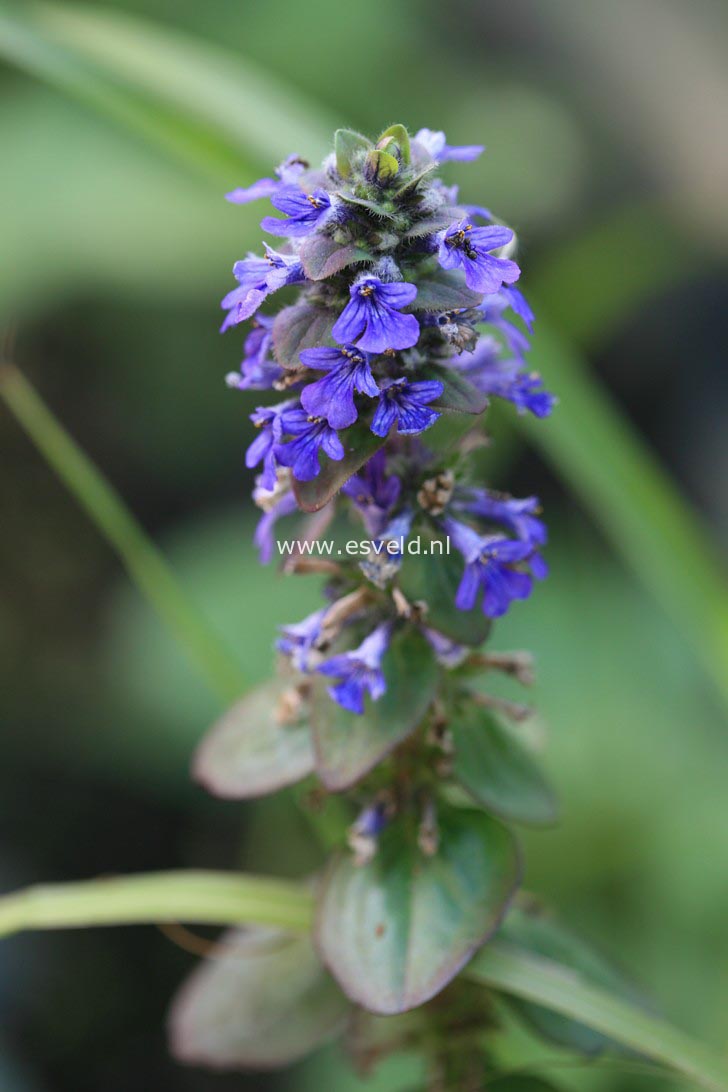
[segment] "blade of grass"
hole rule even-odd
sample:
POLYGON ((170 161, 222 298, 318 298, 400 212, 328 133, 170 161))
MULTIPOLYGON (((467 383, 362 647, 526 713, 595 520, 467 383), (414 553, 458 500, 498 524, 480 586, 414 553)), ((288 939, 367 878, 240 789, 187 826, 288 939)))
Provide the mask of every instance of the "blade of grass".
POLYGON ((152 873, 68 883, 36 885, 0 898, 0 937, 20 931, 147 923, 192 922, 200 924, 227 924, 244 923, 277 926, 293 932, 307 930, 312 918, 312 898, 300 884, 274 878, 218 872, 190 870, 152 873))
POLYGON ((525 415, 519 418, 519 426, 553 466, 560 478, 572 488, 610 541, 645 586, 649 588, 692 645, 728 702, 728 590, 720 563, 697 514, 691 510, 656 459, 607 394, 589 374, 587 365, 569 345, 541 323, 529 361, 543 374, 549 387, 562 393, 562 400, 547 423, 525 415))
POLYGON ((0 3, 0 57, 68 94, 137 134, 224 188, 251 178, 251 162, 275 163, 297 148, 315 158, 327 152, 335 125, 322 117, 321 107, 302 101, 302 96, 250 62, 167 27, 161 27, 118 12, 28 2, 21 8, 0 3))
MULTIPOLYGON (((249 923, 275 926, 301 933, 310 928, 314 907, 313 896, 305 887, 290 881, 218 872, 168 872, 32 887, 0 898, 0 937, 24 930, 173 922, 203 923, 224 925, 249 923)), ((728 1066, 688 1036, 626 1002, 581 981, 578 974, 553 961, 542 959, 497 939, 486 946, 464 970, 467 977, 490 988, 540 1004, 584 1024, 686 1076, 707 1092, 728 1092, 728 1066)))
POLYGON ((0 367, 0 396, 51 466, 117 553, 132 579, 153 606, 223 703, 237 697, 246 688, 246 680, 237 661, 203 615, 189 599, 159 551, 136 521, 113 488, 57 421, 31 385, 14 365, 3 363, 0 367))
POLYGON ((640 1009, 582 981, 577 973, 553 961, 536 956, 497 939, 481 951, 466 970, 467 976, 487 986, 546 1007, 583 1024, 634 1050, 668 1066, 710 1092, 725 1092, 728 1087, 728 1064, 685 1034, 640 1009))

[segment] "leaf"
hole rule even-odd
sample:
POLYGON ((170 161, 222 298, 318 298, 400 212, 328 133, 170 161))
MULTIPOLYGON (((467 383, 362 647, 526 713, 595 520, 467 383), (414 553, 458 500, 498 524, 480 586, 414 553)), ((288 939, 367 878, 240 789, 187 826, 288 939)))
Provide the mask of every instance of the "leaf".
POLYGON ((448 983, 495 930, 520 880, 520 867, 515 843, 506 829, 483 813, 442 808, 438 817, 440 844, 435 856, 425 856, 417 846, 415 829, 402 818, 393 822, 380 837, 376 856, 367 864, 358 867, 350 854, 339 856, 331 866, 320 891, 315 933, 319 953, 349 997, 370 1011, 383 1014, 399 1013, 426 1002, 448 983))
POLYGON ((281 699, 290 683, 280 679, 256 688, 246 695, 221 717, 202 741, 194 757, 192 770, 194 778, 215 796, 230 799, 254 798, 298 782, 310 774, 314 768, 313 744, 308 723, 299 717, 292 724, 282 721, 279 711, 281 699))
POLYGON ((488 406, 488 398, 456 370, 445 365, 429 364, 418 373, 423 378, 440 381, 443 385, 443 393, 431 404, 435 408, 475 415, 481 414, 488 406))
POLYGON ((419 281, 417 298, 404 310, 409 312, 418 311, 436 312, 475 307, 482 301, 483 295, 468 288, 457 271, 443 271, 440 275, 419 281))
POLYGON ((403 235, 403 239, 411 239, 424 237, 435 234, 446 229, 452 222, 452 218, 441 215, 425 218, 415 222, 403 235))
POLYGON ((421 532, 423 552, 417 559, 416 563, 408 558, 408 563, 403 564, 400 573, 400 582, 403 592, 410 601, 425 601, 428 607, 427 624, 456 641, 465 645, 478 646, 487 638, 491 628, 491 622, 478 606, 468 611, 461 611, 455 605, 455 597, 464 568, 462 557, 451 547, 448 555, 448 539, 443 535, 429 534, 424 528, 421 532), (439 542, 441 546, 432 545, 439 542))
POLYGON ((365 250, 352 244, 342 245, 329 236, 314 234, 305 239, 300 251, 300 257, 307 277, 313 280, 321 280, 334 275, 348 266, 359 262, 372 261, 372 256, 365 250))
POLYGON ((169 1017, 170 1051, 178 1061, 220 1069, 263 1069, 284 1067, 301 1058, 343 1029, 349 1010, 348 1003, 321 964, 307 936, 293 936, 273 929, 259 928, 229 931, 218 941, 223 954, 200 963, 176 996, 169 1017))
POLYGON ((465 697, 449 720, 448 727, 452 734, 455 749, 453 773, 456 778, 477 803, 505 820, 537 826, 553 823, 557 818, 558 810, 554 795, 538 767, 512 729, 487 710, 465 697))
MULTIPOLYGON (((578 972, 584 981, 635 1002, 637 993, 606 961, 585 942, 552 918, 536 911, 514 908, 504 923, 501 934, 504 939, 533 954, 551 959, 566 967, 578 972)), ((556 1044, 589 1056, 596 1055, 616 1045, 609 1039, 588 1027, 542 1006, 523 1000, 510 998, 510 1005, 535 1031, 556 1044)))
MULTIPOLYGON (((377 146, 381 145, 390 137, 398 149, 403 163, 409 165, 411 157, 410 139, 407 129, 402 124, 394 124, 385 130, 380 136, 377 142, 377 146)), ((390 147, 388 142, 386 148, 390 147)))
POLYGON ((376 202, 368 199, 355 197, 350 194, 337 191, 336 195, 341 201, 355 209, 359 208, 365 210, 374 216, 379 219, 392 220, 396 218, 397 214, 376 202))
MULTIPOLYGON (((437 169, 437 163, 430 161, 414 173, 393 195, 396 201, 402 201, 413 195, 419 183, 425 179, 437 169)), ((448 220, 448 224, 452 222, 452 220, 448 220)))
POLYGON ((325 345, 332 345, 331 330, 336 318, 327 310, 304 301, 284 308, 275 316, 273 327, 273 343, 276 359, 281 366, 294 369, 302 366, 299 357, 300 352, 305 349, 325 345))
POLYGON ((372 143, 369 139, 355 131, 346 129, 337 129, 334 138, 334 143, 337 171, 342 178, 348 178, 351 172, 351 167, 353 159, 357 153, 366 152, 372 147, 372 143))
POLYGON ((319 456, 322 468, 316 479, 306 482, 293 481, 294 493, 299 507, 306 512, 315 512, 322 508, 341 488, 376 452, 385 442, 387 438, 377 437, 364 423, 359 423, 338 434, 345 450, 344 458, 338 461, 332 460, 324 455, 319 456))
POLYGON ((364 715, 353 714, 342 708, 328 695, 326 686, 321 682, 313 694, 311 718, 318 776, 330 791, 341 791, 356 783, 382 759, 418 727, 435 695, 439 679, 435 655, 428 641, 416 631, 400 631, 394 635, 381 665, 388 685, 385 694, 376 702, 367 698, 364 715))

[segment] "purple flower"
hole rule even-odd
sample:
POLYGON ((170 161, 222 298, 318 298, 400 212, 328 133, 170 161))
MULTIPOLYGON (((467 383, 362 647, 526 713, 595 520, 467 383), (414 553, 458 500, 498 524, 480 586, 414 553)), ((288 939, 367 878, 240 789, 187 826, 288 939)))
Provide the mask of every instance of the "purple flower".
POLYGON ((322 189, 317 189, 311 193, 304 192, 297 186, 286 186, 278 189, 271 197, 271 202, 276 209, 285 213, 289 219, 282 220, 268 216, 263 219, 260 226, 269 233, 277 236, 302 237, 312 233, 331 208, 331 201, 328 193, 322 189))
POLYGON ((244 260, 236 262, 233 268, 233 274, 239 283, 238 287, 227 294, 221 302, 221 307, 229 312, 221 327, 221 332, 251 317, 267 297, 279 288, 289 284, 300 283, 306 279, 298 256, 280 254, 265 244, 266 256, 261 258, 251 254, 244 260))
POLYGON ((376 276, 364 275, 350 287, 350 300, 334 326, 332 332, 334 339, 342 344, 357 342, 360 349, 377 354, 389 349, 404 349, 413 346, 419 338, 419 323, 415 316, 401 314, 400 309, 411 303, 417 295, 417 289, 415 285, 402 282, 384 283, 376 276))
POLYGON ((323 450, 330 458, 336 461, 343 459, 345 452, 336 432, 321 418, 309 416, 303 408, 296 408, 285 413, 283 424, 283 432, 294 437, 290 442, 276 444, 275 456, 281 465, 290 467, 294 477, 299 481, 309 481, 317 477, 320 471, 319 451, 323 450))
POLYGON ((389 644, 390 626, 382 623, 362 643, 358 648, 333 657, 316 668, 322 674, 341 679, 336 685, 329 688, 329 695, 342 707, 353 713, 361 715, 364 711, 364 694, 366 690, 376 702, 386 691, 386 682, 380 666, 382 658, 389 644))
POLYGON ((381 437, 386 437, 393 425, 397 422, 397 433, 404 435, 413 435, 428 429, 440 416, 439 412, 430 408, 427 404, 438 398, 443 392, 443 384, 437 380, 410 382, 403 378, 393 381, 381 392, 371 425, 371 431, 381 437))
MULTIPOLYGON (((278 519, 297 511, 297 505, 294 494, 289 491, 282 494, 279 499, 267 505, 256 526, 254 534, 254 544, 258 548, 260 562, 265 565, 271 560, 274 550, 274 541, 273 532, 278 519)), ((263 498, 267 495, 272 496, 269 491, 258 486, 254 492, 253 497, 257 504, 262 505, 263 498)))
POLYGON ((351 498, 361 515, 368 532, 374 538, 386 524, 389 514, 398 500, 401 490, 401 481, 396 475, 386 474, 386 454, 381 448, 366 464, 362 470, 347 481, 342 488, 342 492, 351 498))
POLYGON ((288 157, 275 171, 277 179, 266 178, 260 179, 247 188, 237 188, 225 195, 227 200, 236 204, 246 204, 265 197, 270 197, 284 186, 293 184, 302 172, 306 169, 306 164, 295 154, 288 157))
POLYGON ((556 402, 555 396, 542 388, 542 381, 538 373, 523 371, 520 359, 500 360, 498 343, 492 338, 483 337, 473 354, 464 353, 452 358, 449 364, 463 374, 482 392, 512 402, 520 413, 528 411, 540 418, 549 416, 556 402))
MULTIPOLYGON (((461 610, 471 610, 483 593, 482 611, 488 617, 494 618, 504 615, 514 599, 527 599, 532 590, 533 583, 531 574, 516 567, 520 563, 533 560, 534 549, 531 543, 490 535, 480 535, 470 527, 452 519, 445 519, 443 523, 444 528, 465 560, 465 567, 455 600, 456 607, 461 610)), ((532 567, 533 575, 540 576, 539 565, 532 567)))
POLYGON ((305 387, 301 394, 301 403, 309 414, 327 419, 329 425, 335 429, 342 429, 354 423, 358 415, 354 399, 354 391, 376 397, 380 392, 371 372, 368 354, 350 345, 339 348, 322 347, 303 350, 300 354, 301 361, 310 368, 327 371, 323 378, 305 387))
POLYGON ((298 670, 305 673, 311 670, 310 655, 321 639, 323 621, 328 610, 328 606, 313 613, 298 623, 284 625, 280 627, 282 635, 276 641, 276 648, 284 654, 289 656, 294 667, 298 670))
POLYGON ((522 499, 502 495, 479 488, 471 488, 464 491, 464 497, 456 499, 453 507, 489 521, 499 523, 518 538, 534 545, 544 545, 547 540, 547 530, 543 521, 537 518, 541 511, 539 499, 534 496, 522 499))
POLYGON ((244 341, 244 358, 241 363, 239 372, 229 373, 226 377, 226 382, 229 387, 240 390, 255 389, 271 389, 283 373, 283 369, 269 356, 272 340, 272 332, 273 320, 270 316, 260 315, 255 318, 254 326, 244 341))
POLYGON ((480 306, 480 310, 483 316, 483 321, 493 326, 501 332, 510 350, 519 357, 529 350, 530 342, 520 329, 510 321, 503 317, 503 312, 509 309, 521 318, 529 332, 531 333, 535 316, 522 293, 515 287, 502 286, 499 291, 484 298, 480 306))
POLYGON ((269 492, 275 488, 277 480, 276 471, 276 446, 283 434, 283 419, 293 402, 288 401, 276 406, 259 407, 250 415, 250 419, 261 431, 246 451, 245 465, 251 469, 263 461, 263 471, 260 477, 260 485, 269 492))
POLYGON ((437 162, 454 161, 471 161, 477 159, 485 149, 483 145, 459 146, 448 146, 444 132, 431 130, 424 128, 417 132, 414 138, 437 162))
POLYGON ((520 269, 516 263, 508 259, 493 256, 490 252, 506 245, 513 240, 513 232, 508 228, 494 225, 486 227, 474 227, 470 220, 466 218, 454 224, 440 236, 438 259, 442 268, 451 269, 460 266, 464 269, 466 284, 475 291, 489 293, 497 291, 503 283, 512 284, 520 275, 520 269))

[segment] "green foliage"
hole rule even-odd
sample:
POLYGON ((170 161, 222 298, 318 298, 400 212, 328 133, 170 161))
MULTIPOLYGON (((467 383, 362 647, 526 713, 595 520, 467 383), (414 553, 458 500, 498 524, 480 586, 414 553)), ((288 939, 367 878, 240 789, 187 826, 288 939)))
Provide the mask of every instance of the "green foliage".
POLYGON ((367 864, 358 867, 348 854, 335 859, 321 888, 316 926, 316 944, 325 963, 330 967, 350 997, 374 1013, 398 1013, 422 1004, 449 982, 498 925, 518 882, 520 869, 514 842, 505 828, 482 813, 441 808, 439 815, 439 848, 430 855, 418 847, 415 827, 394 823, 381 837, 376 856, 367 864))
POLYGON ((353 157, 357 154, 366 154, 372 146, 371 141, 366 137, 354 131, 346 129, 337 129, 334 138, 334 145, 337 169, 342 178, 348 178, 351 172, 351 165, 353 157))
POLYGON ((321 966, 309 939, 270 929, 256 928, 226 932, 216 943, 213 958, 201 962, 178 996, 169 1015, 170 1048, 177 1059, 189 1064, 228 1069, 264 1069, 291 1064, 342 1030, 350 1008, 342 993, 321 966))
POLYGON ((195 755, 192 768, 195 779, 215 795, 229 799, 243 799, 257 797, 298 782, 313 772, 315 764, 313 746, 305 709, 297 705, 297 696, 289 680, 281 678, 253 689, 224 714, 202 741, 195 755))
POLYGON ((539 826, 554 823, 558 815, 558 806, 554 795, 538 766, 516 735, 517 729, 506 724, 493 713, 467 699, 460 702, 448 723, 455 747, 453 771, 456 778, 477 803, 505 820, 539 826))
POLYGON ((439 673, 434 654, 428 642, 416 632, 404 631, 395 635, 381 665, 388 685, 382 698, 375 702, 367 699, 364 716, 356 716, 329 699, 323 680, 316 684, 312 702, 311 717, 318 775, 328 790, 339 791, 348 788, 358 781, 419 726, 436 693, 439 673))
POLYGON ((428 621, 436 629, 459 643, 475 646, 482 644, 490 632, 491 622, 477 605, 469 611, 462 611, 455 607, 454 600, 464 567, 461 556, 453 552, 447 553, 447 539, 433 533, 430 537, 423 527, 422 532, 423 550, 428 550, 418 560, 418 565, 402 568, 401 581, 402 589, 411 602, 426 601, 428 605, 428 621), (432 543, 442 543, 442 550, 437 546, 433 549, 432 543))

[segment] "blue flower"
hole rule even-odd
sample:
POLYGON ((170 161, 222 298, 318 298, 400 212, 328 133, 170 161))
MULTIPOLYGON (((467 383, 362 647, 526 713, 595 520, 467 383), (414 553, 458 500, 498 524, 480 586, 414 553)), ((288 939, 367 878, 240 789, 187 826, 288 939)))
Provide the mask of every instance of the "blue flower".
POLYGON ((404 435, 413 435, 428 429, 440 416, 439 412, 430 408, 427 404, 439 398, 443 391, 443 384, 438 381, 426 381, 410 382, 403 378, 391 382, 389 386, 383 388, 371 424, 371 431, 381 437, 386 437, 393 425, 397 422, 397 433, 404 435))
POLYGON ((358 510, 371 537, 377 536, 386 524, 389 514, 397 502, 401 491, 401 479, 393 474, 387 474, 387 461, 384 449, 380 448, 358 474, 352 476, 342 487, 342 492, 351 498, 358 510))
POLYGON ((350 287, 350 300, 334 326, 332 332, 334 339, 340 343, 357 343, 360 349, 376 354, 382 353, 389 349, 395 350, 409 348, 417 342, 420 330, 417 318, 413 315, 402 315, 399 310, 411 303, 417 295, 416 285, 401 282, 385 283, 374 275, 363 275, 350 287))
POLYGON ((454 224, 440 235, 438 259, 442 268, 451 269, 461 266, 464 270, 466 283, 474 291, 489 293, 497 291, 503 283, 510 284, 520 277, 520 269, 516 263, 508 259, 493 256, 490 251, 501 248, 511 242, 515 236, 510 229, 495 225, 484 227, 474 227, 470 220, 466 218, 454 224))
POLYGON ((380 392, 371 372, 368 354, 350 345, 339 348, 322 347, 303 350, 300 354, 301 361, 310 368, 329 372, 323 378, 305 387, 301 394, 301 403, 309 414, 325 418, 333 429, 342 429, 354 423, 358 415, 354 399, 355 390, 375 398, 380 392))
POLYGON ((256 317, 254 325, 244 342, 244 358, 241 363, 239 372, 230 373, 225 377, 228 387, 240 390, 255 389, 271 389, 285 371, 269 355, 272 342, 272 332, 273 320, 270 316, 260 315, 256 317))
POLYGON ((503 312, 509 309, 522 319, 528 331, 532 332, 535 317, 523 294, 515 287, 502 286, 499 291, 484 298, 479 308, 483 316, 483 320, 501 332, 510 350, 519 357, 529 350, 530 342, 523 332, 512 322, 504 318, 503 312))
POLYGON ((310 193, 303 192, 298 186, 286 186, 278 189, 271 197, 271 202, 276 209, 285 213, 289 219, 282 220, 268 216, 263 219, 260 226, 269 233, 278 236, 299 237, 311 234, 331 209, 331 201, 328 193, 322 189, 317 189, 310 193))
POLYGON ((275 171, 277 179, 264 178, 257 181, 250 186, 245 188, 239 187, 225 195, 227 200, 236 204, 246 204, 265 197, 270 197, 285 186, 294 184, 307 165, 295 154, 288 157, 275 171))
MULTIPOLYGON (((461 610, 472 610, 483 593, 482 610, 487 617, 495 618, 505 614, 513 600, 528 598, 532 591, 533 583, 531 574, 518 567, 519 563, 532 562, 535 549, 530 542, 514 540, 492 535, 480 535, 470 527, 452 519, 445 519, 442 524, 455 546, 465 559, 465 566, 462 578, 455 597, 455 606, 461 610)), ((531 568, 535 576, 543 575, 538 564, 531 568)))
POLYGON ((522 362, 517 359, 500 359, 498 343, 492 338, 483 337, 472 354, 464 353, 452 358, 449 364, 463 374, 483 393, 512 402, 520 413, 528 411, 542 419, 550 414, 556 402, 555 396, 542 388, 542 381, 538 373, 522 371, 522 362))
POLYGON ((236 262, 233 268, 233 274, 239 283, 238 287, 227 294, 221 302, 221 307, 229 312, 221 327, 221 332, 251 317, 268 296, 285 285, 300 283, 306 279, 299 257, 292 255, 281 255, 265 244, 266 256, 261 258, 251 254, 246 259, 236 262))
POLYGON ((292 514, 298 510, 294 494, 290 491, 283 493, 277 500, 273 499, 275 494, 265 489, 259 484, 254 491, 253 498, 256 504, 265 509, 256 526, 254 534, 254 544, 258 548, 260 562, 265 565, 271 560, 274 550, 274 528, 279 518, 292 514))
POLYGON ((345 451, 335 431, 321 418, 309 416, 303 408, 296 408, 285 413, 283 424, 283 432, 294 437, 292 441, 276 444, 275 456, 281 465, 290 467, 294 477, 299 481, 309 481, 317 477, 320 471, 319 451, 323 450, 331 459, 338 461, 344 458, 345 451))
POLYGON ((424 128, 417 132, 414 138, 429 154, 436 162, 457 161, 471 161, 477 159, 485 149, 483 145, 459 146, 448 146, 444 132, 431 130, 424 128))
POLYGON ((276 640, 276 648, 285 655, 289 656, 294 667, 298 670, 305 673, 313 669, 310 660, 311 654, 317 647, 321 640, 324 619, 329 609, 327 606, 308 616, 299 623, 288 624, 280 627, 282 636, 276 640))
POLYGON ((455 500, 453 507, 484 519, 499 523, 518 538, 534 545, 544 545, 547 540, 547 527, 538 516, 541 511, 540 501, 536 496, 520 499, 503 495, 479 488, 468 488, 455 500))
POLYGON ((260 477, 260 485, 269 492, 275 488, 277 480, 276 469, 276 446, 283 436, 283 420, 293 403, 289 401, 275 406, 259 407, 250 415, 250 419, 261 431, 246 451, 245 465, 251 469, 263 461, 263 471, 260 477))
POLYGON ((367 690, 373 700, 377 700, 386 692, 386 682, 380 666, 382 658, 389 644, 390 626, 382 623, 362 643, 358 648, 333 657, 319 666, 316 670, 327 676, 340 678, 339 682, 328 690, 331 697, 346 710, 361 715, 364 711, 364 695, 367 690))

